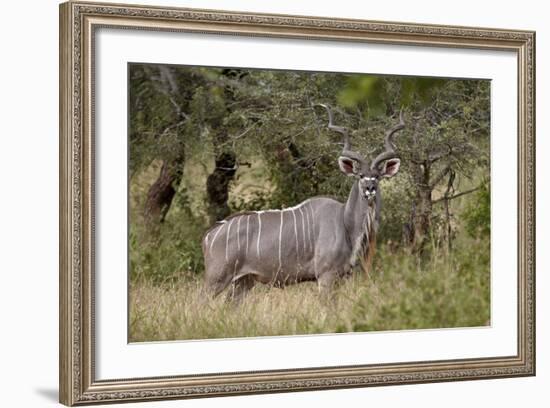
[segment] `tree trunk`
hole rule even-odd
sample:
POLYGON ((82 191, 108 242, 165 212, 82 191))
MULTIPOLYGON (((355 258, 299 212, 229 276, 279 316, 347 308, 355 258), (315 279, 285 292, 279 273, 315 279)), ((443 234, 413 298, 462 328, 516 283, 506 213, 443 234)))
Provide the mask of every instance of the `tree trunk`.
POLYGON ((452 233, 451 216, 449 202, 450 201, 449 197, 453 194, 454 190, 454 181, 457 174, 452 170, 450 170, 446 191, 444 195, 445 221, 446 219, 446 238, 448 246, 448 250, 451 251, 452 249, 452 233))
POLYGON ((425 164, 417 166, 415 174, 417 189, 415 201, 415 211, 413 215, 413 232, 414 230, 412 246, 413 252, 418 253, 423 252, 427 238, 430 232, 432 212, 432 187, 430 184, 430 166, 425 164))
POLYGON ((452 249, 452 233, 451 216, 449 204, 449 199, 445 197, 444 201, 445 217, 446 229, 446 233, 445 237, 447 242, 447 248, 450 252, 452 249))
POLYGON ((156 181, 151 186, 148 192, 144 210, 144 215, 148 224, 152 225, 156 225, 163 222, 170 208, 171 204, 176 192, 176 189, 180 182, 183 174, 184 161, 183 157, 179 157, 171 161, 163 161, 160 173, 156 181))
POLYGON ((414 226, 413 248, 413 252, 423 252, 427 237, 428 237, 430 231, 432 210, 431 189, 427 188, 419 191, 416 198, 416 212, 413 220, 414 226))
POLYGON ((207 177, 206 187, 208 203, 207 208, 211 224, 227 217, 230 213, 230 209, 228 204, 229 186, 235 175, 236 171, 236 156, 234 152, 226 151, 217 155, 215 159, 215 170, 207 177))
MULTIPOLYGON (((181 181, 184 167, 185 157, 184 145, 182 144, 177 152, 175 157, 168 159, 164 159, 162 165, 160 173, 157 179, 150 188, 148 192, 144 208, 144 216, 149 227, 157 226, 164 221, 176 192, 177 187, 181 181)), ((160 65, 157 68, 159 77, 152 80, 157 84, 157 89, 168 98, 172 106, 175 118, 174 123, 167 127, 164 132, 166 132, 170 129, 178 130, 182 117, 186 118, 178 101, 181 97, 174 71, 171 67, 160 65)), ((147 71, 152 79, 154 76, 153 69, 149 68, 147 71)))
MULTIPOLYGON (((229 107, 235 100, 235 92, 232 86, 226 84, 223 89, 225 98, 225 107, 226 111, 221 115, 211 118, 209 122, 214 135, 213 140, 215 155, 215 167, 212 173, 208 177, 206 182, 207 204, 207 210, 210 222, 212 224, 227 217, 230 213, 230 209, 228 203, 230 182, 234 179, 237 168, 237 157, 235 152, 228 142, 231 137, 225 128, 223 118, 229 116, 232 111, 229 107)), ((247 73, 238 69, 223 69, 221 76, 238 81, 243 77, 247 75, 247 73)))

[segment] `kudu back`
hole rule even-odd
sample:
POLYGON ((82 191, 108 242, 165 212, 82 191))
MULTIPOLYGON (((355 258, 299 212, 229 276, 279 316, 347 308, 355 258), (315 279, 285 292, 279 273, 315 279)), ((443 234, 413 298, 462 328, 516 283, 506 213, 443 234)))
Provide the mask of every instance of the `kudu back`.
POLYGON ((385 133, 384 150, 370 162, 357 152, 352 150, 347 129, 334 124, 333 112, 328 105, 318 104, 327 110, 329 120, 328 128, 341 134, 343 138, 343 149, 338 159, 339 168, 347 176, 356 178, 345 204, 329 197, 312 197, 293 207, 279 210, 269 210, 238 213, 218 222, 205 233, 202 243, 202 247, 205 263, 205 286, 212 295, 216 296, 231 285, 229 296, 238 300, 257 282, 281 287, 305 281, 317 281, 321 292, 329 289, 336 280, 349 274, 357 262, 368 263, 371 256, 381 210, 381 198, 378 186, 381 179, 393 177, 399 171, 400 161, 393 142, 393 136, 405 126, 401 112, 399 123, 385 133))

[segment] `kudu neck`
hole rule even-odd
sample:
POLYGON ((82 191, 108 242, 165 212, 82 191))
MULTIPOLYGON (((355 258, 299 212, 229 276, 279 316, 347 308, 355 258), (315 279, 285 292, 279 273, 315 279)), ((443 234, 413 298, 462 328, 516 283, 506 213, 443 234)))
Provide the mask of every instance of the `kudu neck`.
POLYGON ((378 214, 377 213, 379 205, 379 190, 375 201, 369 204, 368 200, 362 197, 358 183, 358 181, 355 181, 349 195, 344 207, 344 224, 352 242, 355 242, 355 239, 364 233, 365 229, 365 219, 369 210, 378 218, 378 214))

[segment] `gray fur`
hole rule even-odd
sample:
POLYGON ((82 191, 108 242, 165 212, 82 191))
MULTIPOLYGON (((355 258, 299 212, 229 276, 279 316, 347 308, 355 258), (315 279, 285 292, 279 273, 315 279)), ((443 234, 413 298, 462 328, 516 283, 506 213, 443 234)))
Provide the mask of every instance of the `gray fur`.
POLYGON ((359 181, 355 181, 346 204, 327 197, 317 197, 311 198, 297 206, 289 209, 252 212, 236 214, 216 224, 205 236, 203 243, 206 271, 206 285, 216 296, 232 283, 236 289, 232 292, 233 296, 241 296, 257 282, 280 287, 305 281, 318 281, 321 289, 329 288, 337 279, 349 274, 364 250, 364 245, 376 230, 380 203, 380 199, 370 201, 361 196, 359 181), (246 246, 240 246, 240 236, 246 236, 246 246), (247 285, 236 285, 238 281, 246 277, 247 285), (249 250, 250 243, 254 243, 256 247, 254 251, 249 250), (208 236, 214 235, 208 246, 208 236), (301 223, 304 228, 297 228, 301 223))
POLYGON ((375 237, 381 213, 381 195, 378 187, 380 179, 392 177, 398 172, 400 163, 393 148, 392 135, 404 127, 403 116, 400 114, 400 124, 387 131, 385 139, 385 150, 370 163, 358 153, 351 151, 347 130, 334 125, 331 111, 326 105, 322 105, 329 113, 329 128, 344 135, 344 149, 337 161, 343 173, 356 179, 345 204, 328 197, 312 197, 294 207, 285 209, 249 212, 235 214, 215 224, 204 236, 202 246, 205 263, 205 286, 215 297, 231 284, 231 297, 238 300, 257 282, 280 287, 305 281, 317 281, 321 291, 328 289, 339 279, 349 274, 359 259, 365 259, 370 249, 370 240, 375 237))

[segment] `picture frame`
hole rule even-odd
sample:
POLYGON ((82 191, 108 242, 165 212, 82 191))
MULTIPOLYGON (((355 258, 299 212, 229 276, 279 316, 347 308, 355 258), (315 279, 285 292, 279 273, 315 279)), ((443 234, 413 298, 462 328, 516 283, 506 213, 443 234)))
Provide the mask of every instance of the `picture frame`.
MULTIPOLYGON (((410 23, 382 22, 147 6, 106 4, 71 1, 60 5, 60 315, 60 402, 69 406, 96 403, 140 401, 327 389, 525 376, 535 375, 535 33, 530 31, 429 25, 410 23), (373 44, 380 46, 439 48, 457 54, 465 50, 506 52, 513 54, 517 71, 514 86, 518 97, 509 103, 517 104, 517 129, 515 138, 517 170, 513 175, 517 185, 517 268, 508 267, 516 280, 515 353, 440 359, 347 364, 311 364, 304 368, 288 367, 248 370, 230 368, 219 372, 195 372, 177 375, 143 374, 98 378, 98 347, 96 309, 102 294, 98 290, 98 263, 96 220, 96 194, 102 187, 96 176, 97 167, 106 159, 97 156, 96 43, 98 30, 105 29, 126 32, 136 31, 144 35, 152 33, 230 36, 236 40, 249 38, 307 42, 324 41, 338 45, 373 44)), ((180 347, 190 347, 183 342, 180 347)))

